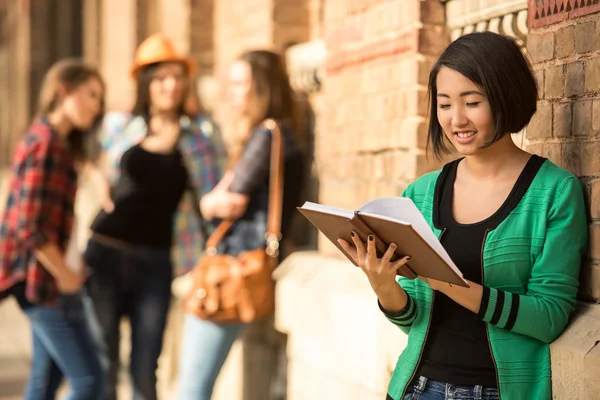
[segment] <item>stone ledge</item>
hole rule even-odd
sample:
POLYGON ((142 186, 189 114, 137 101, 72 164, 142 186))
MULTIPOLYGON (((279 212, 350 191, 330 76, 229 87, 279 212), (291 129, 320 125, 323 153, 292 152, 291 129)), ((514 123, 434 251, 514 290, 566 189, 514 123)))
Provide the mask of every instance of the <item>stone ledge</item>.
MULTIPOLYGON (((323 388, 332 398, 359 399, 380 399, 386 388, 398 356, 406 344, 406 336, 386 320, 380 313, 375 304, 376 299, 362 273, 345 260, 325 256, 312 251, 294 253, 285 260, 275 273, 277 282, 275 325, 277 329, 288 334, 288 388, 291 399, 307 399, 311 388, 323 388), (341 389, 351 387, 350 392, 341 389), (328 383, 324 388, 322 381, 328 383)), ((600 306, 582 303, 562 336, 551 345, 553 384, 553 398, 563 400, 587 400, 600 399, 600 381, 597 376, 600 365, 600 306)))
POLYGON ((553 398, 563 400, 587 400, 600 399, 600 381, 597 376, 600 368, 600 349, 597 345, 600 341, 600 305, 586 304, 580 304, 569 326, 561 336, 551 346, 551 350, 553 385, 553 398))
MULTIPOLYGON (((384 395, 398 356, 406 344, 406 336, 382 316, 376 305, 376 298, 362 272, 346 261, 321 255, 316 252, 308 251, 294 253, 285 260, 275 273, 277 282, 275 323, 276 329, 288 334, 289 391, 294 392, 310 387, 322 387, 325 381, 328 398, 363 399, 381 399, 384 395), (353 387, 352 394, 335 389, 353 387)), ((290 398, 307 398, 305 393, 289 393, 290 398)))

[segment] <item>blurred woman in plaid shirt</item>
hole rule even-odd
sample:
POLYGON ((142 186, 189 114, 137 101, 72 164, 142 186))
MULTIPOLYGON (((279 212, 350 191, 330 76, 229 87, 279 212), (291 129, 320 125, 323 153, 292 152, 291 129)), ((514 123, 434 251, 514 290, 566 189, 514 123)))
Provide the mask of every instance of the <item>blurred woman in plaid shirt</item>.
POLYGON ((13 294, 30 321, 33 333, 32 369, 25 396, 26 400, 53 399, 64 375, 69 382, 71 391, 68 399, 76 400, 97 399, 103 386, 103 373, 84 311, 81 292, 85 277, 83 272, 68 264, 65 257, 73 226, 75 197, 77 188, 78 166, 84 165, 89 156, 86 145, 92 134, 89 132, 102 112, 104 89, 103 81, 95 69, 75 60, 64 60, 53 66, 46 75, 39 99, 39 115, 31 125, 15 151, 12 165, 8 200, 0 225, 0 298, 13 294))

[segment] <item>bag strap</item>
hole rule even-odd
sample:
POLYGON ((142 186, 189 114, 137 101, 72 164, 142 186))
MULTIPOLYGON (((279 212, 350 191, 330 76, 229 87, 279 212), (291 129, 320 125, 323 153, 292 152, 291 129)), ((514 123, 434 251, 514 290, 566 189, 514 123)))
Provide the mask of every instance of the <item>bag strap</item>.
MULTIPOLYGON (((279 242, 282 238, 281 231, 282 208, 283 198, 284 162, 284 144, 282 134, 278 124, 272 119, 267 119, 261 125, 270 131, 272 136, 271 145, 269 188, 268 213, 267 226, 265 237, 267 243, 266 247, 266 251, 269 256, 277 257, 279 253, 279 242)), ((219 224, 215 230, 207 240, 207 254, 212 255, 216 254, 216 250, 217 246, 233 225, 234 221, 230 220, 225 220, 219 224)))

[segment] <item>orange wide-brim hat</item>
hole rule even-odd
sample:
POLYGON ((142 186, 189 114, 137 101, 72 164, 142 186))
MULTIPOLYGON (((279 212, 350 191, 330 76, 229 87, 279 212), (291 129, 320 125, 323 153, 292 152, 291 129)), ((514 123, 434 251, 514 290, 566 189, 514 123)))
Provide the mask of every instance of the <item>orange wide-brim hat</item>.
POLYGON ((193 60, 189 57, 178 54, 170 39, 160 33, 156 33, 145 39, 138 47, 135 54, 134 61, 131 71, 132 78, 136 78, 139 71, 145 67, 152 64, 164 62, 179 62, 184 64, 187 68, 189 75, 193 75, 195 71, 196 66, 193 60))

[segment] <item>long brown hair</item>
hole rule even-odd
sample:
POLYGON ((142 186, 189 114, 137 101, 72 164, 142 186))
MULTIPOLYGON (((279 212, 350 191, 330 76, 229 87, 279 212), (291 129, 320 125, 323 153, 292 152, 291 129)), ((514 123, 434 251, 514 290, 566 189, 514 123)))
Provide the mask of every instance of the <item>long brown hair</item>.
MULTIPOLYGON (((137 73, 136 78, 137 93, 135 103, 132 111, 132 115, 141 116, 149 123, 151 102, 150 95, 150 85, 155 75, 156 70, 163 62, 159 62, 144 67, 137 73)), ((189 85, 189 81, 186 88, 184 90, 177 112, 178 116, 186 115, 191 116, 187 114, 185 106, 185 101, 188 95, 189 85)), ((182 63, 185 68, 186 73, 189 74, 187 67, 182 63)))
MULTIPOLYGON (((104 82, 98 70, 80 60, 68 58, 58 61, 49 69, 44 78, 38 99, 37 116, 45 116, 53 112, 59 104, 59 97, 60 89, 63 88, 68 92, 75 90, 82 84, 91 79, 97 79, 104 89, 104 82)), ((99 152, 99 146, 97 142, 97 138, 89 132, 85 132, 78 130, 73 130, 66 139, 73 157, 78 161, 84 162, 96 158, 99 152)), ((92 129, 95 132, 104 113, 104 99, 101 100, 101 111, 92 129)))
MULTIPOLYGON (((242 54, 236 59, 248 64, 251 71, 252 87, 254 92, 251 98, 253 101, 251 126, 255 127, 265 119, 270 118, 290 124, 293 129, 297 128, 293 94, 283 60, 279 54, 266 50, 252 50, 242 54)), ((235 147, 232 152, 231 162, 236 163, 249 137, 245 137, 235 147)))

